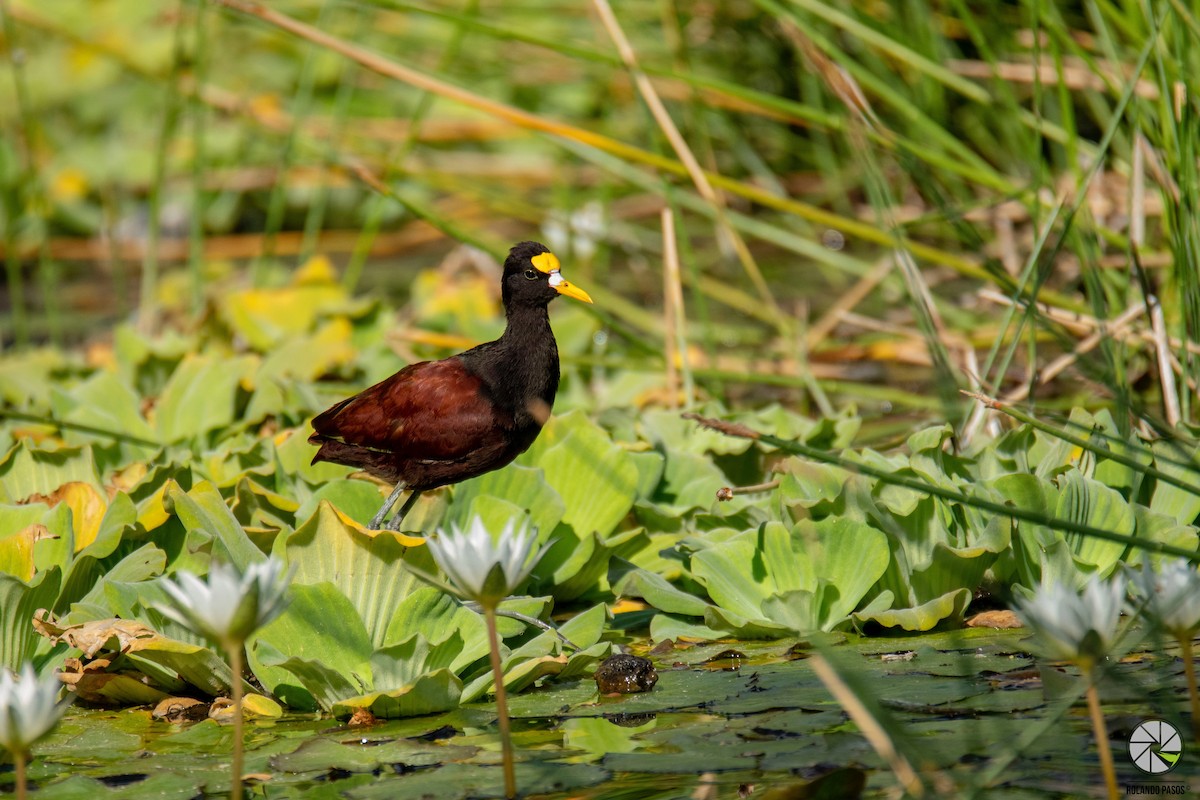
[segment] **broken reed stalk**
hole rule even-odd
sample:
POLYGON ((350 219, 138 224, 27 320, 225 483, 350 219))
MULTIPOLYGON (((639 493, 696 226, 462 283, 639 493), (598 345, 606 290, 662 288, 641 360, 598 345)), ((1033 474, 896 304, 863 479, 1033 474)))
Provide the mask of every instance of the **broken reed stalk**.
POLYGON ((734 496, 767 492, 777 488, 781 482, 778 478, 767 482, 751 485, 733 487, 727 486, 719 488, 716 493, 716 498, 718 501, 725 502, 732 500, 734 496))
POLYGON ((1155 294, 1146 297, 1149 308, 1161 389, 1164 417, 1168 425, 1173 428, 1177 426, 1181 419, 1181 411, 1174 369, 1172 365, 1172 353, 1169 345, 1165 319, 1162 306, 1155 294))

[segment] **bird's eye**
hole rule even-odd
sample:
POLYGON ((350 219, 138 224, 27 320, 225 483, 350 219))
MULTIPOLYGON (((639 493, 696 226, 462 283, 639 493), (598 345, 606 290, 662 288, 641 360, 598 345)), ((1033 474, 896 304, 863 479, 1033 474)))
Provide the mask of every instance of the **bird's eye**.
POLYGON ((524 277, 529 280, 535 280, 539 277, 539 273, 534 269, 531 268, 524 271, 524 277))

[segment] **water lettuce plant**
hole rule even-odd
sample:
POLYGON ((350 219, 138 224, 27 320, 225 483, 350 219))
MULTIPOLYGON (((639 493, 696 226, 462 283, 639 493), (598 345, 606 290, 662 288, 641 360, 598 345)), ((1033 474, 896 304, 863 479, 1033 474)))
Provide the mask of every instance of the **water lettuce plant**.
POLYGON ((862 523, 842 518, 817 522, 803 520, 790 527, 778 522, 766 522, 750 530, 719 529, 681 540, 678 546, 685 559, 688 573, 710 598, 706 602, 684 592, 645 570, 630 571, 614 588, 619 594, 638 597, 665 612, 651 620, 651 635, 655 640, 683 636, 758 638, 775 638, 830 630, 848 624, 854 611, 884 572, 890 559, 885 535, 862 523))

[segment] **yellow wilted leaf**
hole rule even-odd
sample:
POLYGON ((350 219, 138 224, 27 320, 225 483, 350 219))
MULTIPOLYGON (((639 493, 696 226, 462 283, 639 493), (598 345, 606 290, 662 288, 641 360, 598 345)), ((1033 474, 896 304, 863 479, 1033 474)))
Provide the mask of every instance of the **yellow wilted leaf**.
POLYGON ((931 363, 927 347, 923 341, 916 339, 907 339, 903 340, 873 342, 867 349, 868 356, 872 359, 882 361, 892 361, 925 366, 931 363))
POLYGON ((140 504, 139 511, 136 522, 148 531, 156 529, 167 522, 170 517, 164 505, 164 498, 167 487, 166 483, 140 504))
POLYGON ((464 350, 481 343, 476 339, 454 334, 449 334, 417 329, 416 330, 396 332, 396 338, 409 342, 447 349, 464 350))
POLYGON ((336 273, 330 260, 325 255, 314 255, 294 273, 292 283, 297 286, 330 285, 335 285, 337 281, 336 273))
POLYGON ((67 167, 58 171, 51 180, 49 188, 52 200, 68 202, 78 200, 86 194, 89 185, 85 174, 79 169, 72 167, 67 167))
POLYGON ((646 610, 647 604, 641 601, 626 598, 622 598, 615 603, 611 608, 611 613, 615 614, 646 610))
MULTIPOLYGON (((272 719, 282 717, 282 707, 272 700, 262 695, 248 693, 243 697, 242 712, 243 717, 247 719, 263 718, 272 719)), ((210 705, 209 718, 223 723, 231 722, 236 712, 233 702, 227 698, 218 698, 210 705)))
POLYGON ((83 75, 93 68, 97 58, 97 51, 90 46, 82 45, 76 45, 69 48, 67 61, 70 71, 75 75, 83 75))
POLYGON ((227 293, 218 302, 218 311, 230 327, 257 349, 265 351, 276 346, 287 337, 309 331, 327 309, 336 308, 346 300, 345 290, 335 282, 318 282, 314 280, 298 285, 275 289, 251 289, 227 293))
POLYGON ((122 470, 114 474, 109 490, 110 496, 117 491, 123 491, 127 492, 139 483, 150 472, 147 464, 143 462, 134 462, 122 470))
POLYGON ((249 109, 252 114, 267 123, 280 121, 285 117, 279 96, 274 94, 261 94, 254 97, 249 104, 249 109))
POLYGON ((112 344, 108 342, 92 342, 87 347, 85 357, 88 366, 97 369, 106 369, 115 370, 118 365, 112 344))
POLYGON ((499 306, 493 294, 493 281, 479 276, 457 276, 452 280, 448 280, 445 274, 434 270, 428 270, 420 273, 412 286, 413 304, 422 319, 442 314, 451 314, 458 318, 475 319, 488 318, 499 314, 499 306))
POLYGON ((107 502, 97 489, 89 484, 81 482, 69 482, 55 492, 72 511, 72 523, 75 539, 75 551, 78 552, 95 541, 102 520, 107 509, 107 502))
POLYGON ((13 535, 0 539, 0 572, 12 575, 25 582, 31 581, 34 574, 33 549, 37 541, 50 535, 47 528, 41 523, 30 525, 13 535))

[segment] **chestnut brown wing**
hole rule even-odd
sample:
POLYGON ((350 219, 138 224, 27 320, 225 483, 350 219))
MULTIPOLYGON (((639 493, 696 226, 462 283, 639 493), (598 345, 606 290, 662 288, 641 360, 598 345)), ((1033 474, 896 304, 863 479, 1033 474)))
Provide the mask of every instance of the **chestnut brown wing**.
POLYGON ((464 458, 474 451, 501 443, 512 424, 511 417, 497 410, 485 393, 481 379, 467 369, 459 358, 453 357, 440 361, 415 363, 377 384, 323 412, 313 420, 314 437, 340 440, 346 444, 394 454, 402 461, 452 461, 464 458))

